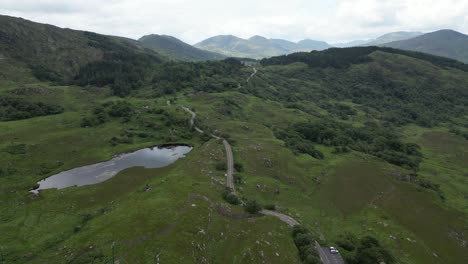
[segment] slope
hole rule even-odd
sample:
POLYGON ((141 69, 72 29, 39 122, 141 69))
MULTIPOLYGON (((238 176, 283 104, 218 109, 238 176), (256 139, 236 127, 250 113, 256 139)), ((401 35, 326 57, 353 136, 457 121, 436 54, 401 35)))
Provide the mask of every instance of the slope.
POLYGON ((145 49, 133 40, 117 37, 105 36, 94 33, 61 28, 50 25, 42 24, 29 21, 23 19, 6 16, 0 16, 0 52, 2 59, 0 62, 4 68, 10 63, 15 64, 21 67, 32 70, 33 74, 40 79, 47 79, 57 81, 70 81, 77 75, 82 67, 88 64, 99 61, 110 61, 129 54, 148 57, 151 61, 158 62, 161 60, 157 53, 145 49))
POLYGON ((194 47, 174 37, 165 35, 157 35, 153 34, 144 36, 138 40, 142 45, 148 48, 152 49, 161 54, 175 60, 188 61, 198 61, 213 60, 217 60, 225 58, 223 55, 212 52, 202 50, 194 47))
POLYGON ((442 30, 430 33, 414 38, 406 40, 387 43, 383 45, 383 46, 407 50, 423 52, 454 59, 468 64, 468 36, 452 30, 442 30))
POLYGON ((372 41, 364 44, 361 46, 376 46, 392 42, 410 39, 421 35, 424 33, 418 32, 407 32, 401 31, 399 32, 394 32, 383 35, 372 41))

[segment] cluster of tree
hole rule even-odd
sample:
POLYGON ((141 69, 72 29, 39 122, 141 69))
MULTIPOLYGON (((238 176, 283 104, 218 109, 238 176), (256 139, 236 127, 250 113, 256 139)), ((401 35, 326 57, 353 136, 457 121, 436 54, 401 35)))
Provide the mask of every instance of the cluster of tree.
POLYGON ((337 242, 338 247, 341 249, 341 255, 346 259, 346 263, 353 264, 367 264, 384 263, 389 264, 396 263, 395 259, 391 252, 381 245, 378 240, 370 236, 366 236, 359 239, 351 233, 343 234, 337 242))
POLYGON ((104 123, 108 121, 112 118, 121 118, 123 122, 128 122, 131 118, 132 114, 134 113, 133 106, 129 102, 122 100, 116 101, 107 102, 95 108, 91 116, 85 117, 82 119, 81 126, 84 127, 91 127, 99 125, 104 123))
POLYGON ((64 77, 60 74, 44 66, 40 65, 33 65, 29 68, 31 68, 33 74, 38 80, 43 81, 48 81, 55 82, 59 83, 63 81, 64 77))
POLYGON ((128 95, 133 90, 139 88, 144 85, 146 80, 150 74, 154 64, 160 62, 156 57, 142 53, 123 52, 121 53, 108 53, 104 55, 104 59, 100 61, 90 63, 81 68, 79 72, 75 78, 74 83, 81 86, 94 85, 101 87, 109 85, 115 95, 123 97, 128 95))
POLYGON ((312 142, 303 138, 304 137, 294 130, 278 130, 274 132, 274 133, 277 138, 282 140, 285 142, 285 146, 292 150, 296 154, 308 154, 313 157, 317 159, 324 159, 324 154, 315 148, 312 142))
POLYGON ((321 263, 320 259, 317 252, 315 248, 315 240, 312 234, 309 230, 302 226, 296 224, 293 228, 292 233, 294 242, 299 252, 300 260, 301 258, 302 263, 311 264, 317 264, 321 263))
POLYGON ((357 127, 327 119, 314 122, 302 123, 298 123, 285 130, 276 133, 277 137, 285 141, 286 145, 296 151, 302 151, 302 153, 314 153, 310 142, 312 142, 329 146, 339 147, 340 150, 349 148, 361 152, 379 157, 393 164, 405 167, 409 169, 417 170, 422 158, 420 148, 417 144, 409 143, 405 143, 401 141, 398 134, 390 127, 385 127, 376 123, 370 122, 366 123, 364 127, 357 127))
POLYGON ((350 106, 345 104, 339 103, 334 103, 334 104, 323 102, 319 102, 318 104, 321 108, 326 110, 331 114, 338 117, 343 120, 348 120, 350 116, 355 116, 358 112, 350 106))
POLYGON ((355 48, 349 48, 343 49, 337 48, 333 48, 322 51, 301 52, 261 60, 260 63, 265 66, 272 65, 285 65, 297 62, 301 62, 306 64, 311 67, 316 67, 325 68, 329 67, 338 68, 344 68, 348 67, 352 64, 364 63, 372 60, 367 55, 377 50, 377 47, 359 47, 355 48))
POLYGON ((410 57, 427 61, 438 66, 456 68, 464 71, 468 71, 468 65, 452 59, 432 55, 418 52, 401 50, 392 48, 371 46, 371 47, 334 48, 321 51, 302 52, 264 59, 259 62, 264 66, 273 65, 286 65, 298 62, 302 62, 312 67, 328 68, 326 67, 339 68, 345 68, 353 64, 365 63, 371 61, 371 59, 368 55, 377 51, 382 51, 388 53, 404 55, 410 57))
MULTIPOLYGON (((272 68, 262 72, 262 80, 256 79, 252 81, 249 87, 243 87, 242 92, 252 94, 259 97, 282 102, 289 106, 295 106, 299 109, 311 113, 305 106, 307 102, 350 101, 355 104, 370 117, 386 121, 400 126, 412 123, 427 127, 431 127, 439 123, 450 121, 452 118, 467 115, 467 109, 464 105, 468 104, 468 90, 464 89, 468 82, 462 79, 456 83, 453 78, 447 78, 430 71, 422 71, 415 67, 402 67, 398 64, 385 62, 385 64, 379 65, 369 63, 358 68, 332 69, 297 68, 283 65, 284 69, 272 68)), ((330 113, 344 119, 348 118, 347 109, 342 108, 343 104, 323 104, 319 104, 330 113)), ((458 75, 454 70, 453 74, 458 75)))
POLYGON ((0 99, 0 121, 8 121, 25 119, 39 116, 52 115, 56 114, 63 113, 64 109, 58 105, 48 104, 40 102, 31 102, 21 98, 7 97, 2 96, 0 99))
POLYGON ((219 92, 229 90, 237 87, 239 82, 238 76, 243 65, 237 59, 226 59, 221 61, 211 61, 195 63, 188 63, 170 62, 158 65, 154 70, 152 81, 153 88, 161 95, 172 94, 187 88, 193 88, 194 90, 210 92, 219 92))

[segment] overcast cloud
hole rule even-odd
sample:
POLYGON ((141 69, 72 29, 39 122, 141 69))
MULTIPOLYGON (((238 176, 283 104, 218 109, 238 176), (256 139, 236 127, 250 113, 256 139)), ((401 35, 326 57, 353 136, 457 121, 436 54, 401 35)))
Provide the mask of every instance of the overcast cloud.
POLYGON ((137 38, 150 33, 172 35, 192 44, 214 35, 231 34, 241 37, 248 37, 255 35, 293 40, 308 38, 334 42, 374 38, 385 33, 396 31, 420 31, 427 32, 449 28, 468 34, 468 0, 334 0, 329 1, 307 0, 237 0, 233 1, 209 0, 93 0, 0 0, 0 14, 16 16, 35 21, 59 26, 133 38, 137 38))

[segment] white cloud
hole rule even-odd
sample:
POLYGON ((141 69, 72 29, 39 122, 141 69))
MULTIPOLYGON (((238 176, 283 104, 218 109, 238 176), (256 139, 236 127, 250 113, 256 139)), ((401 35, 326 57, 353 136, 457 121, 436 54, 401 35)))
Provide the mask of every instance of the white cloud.
POLYGON ((105 34, 119 35, 133 38, 152 33, 173 35, 191 43, 219 34, 230 34, 246 37, 257 35, 295 40, 306 38, 325 40, 331 42, 345 40, 372 38, 391 31, 408 30, 430 31, 445 28, 450 28, 468 33, 468 0, 338 0, 330 1, 308 0, 259 0, 255 1, 241 0, 232 1, 206 0, 191 1, 187 0, 109 0, 103 1, 79 0, 0 0, 0 14, 19 16, 35 21, 52 24, 63 27, 93 31, 105 34))

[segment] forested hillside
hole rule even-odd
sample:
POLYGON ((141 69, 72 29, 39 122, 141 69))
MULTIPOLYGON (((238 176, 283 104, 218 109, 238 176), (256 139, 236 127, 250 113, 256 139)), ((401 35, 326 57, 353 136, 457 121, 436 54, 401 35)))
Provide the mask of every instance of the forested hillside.
POLYGON ((140 60, 144 58, 153 62, 161 61, 160 56, 156 53, 143 47, 136 41, 124 38, 100 35, 95 33, 60 28, 50 25, 36 23, 19 18, 0 16, 0 53, 3 58, 2 63, 6 63, 5 60, 10 60, 14 63, 31 70, 34 76, 40 80, 47 81, 53 81, 71 83, 80 70, 84 67, 93 63, 116 64, 135 64, 138 62, 127 62, 131 60, 140 60))

